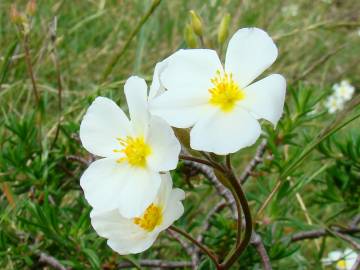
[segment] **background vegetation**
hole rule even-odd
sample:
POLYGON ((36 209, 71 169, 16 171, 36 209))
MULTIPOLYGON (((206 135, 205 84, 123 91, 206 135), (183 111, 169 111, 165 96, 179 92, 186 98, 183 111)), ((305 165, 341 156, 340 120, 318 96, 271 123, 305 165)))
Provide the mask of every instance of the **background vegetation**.
MULTIPOLYGON (((358 89, 360 85, 360 34, 359 1, 345 0, 288 1, 272 0, 253 0, 161 1, 147 19, 144 16, 155 1, 135 0, 56 0, 38 1, 27 38, 11 20, 11 4, 16 3, 19 12, 25 10, 27 1, 1 0, 0 5, 0 248, 0 269, 48 269, 55 266, 48 259, 56 259, 59 269, 117 269, 130 261, 135 265, 141 264, 142 260, 158 260, 188 262, 198 259, 201 269, 211 269, 210 261, 187 244, 177 241, 178 236, 164 232, 151 249, 139 255, 122 257, 113 252, 91 227, 89 216, 90 208, 83 196, 79 183, 79 177, 92 157, 82 148, 78 138, 79 124, 83 114, 94 98, 99 95, 107 96, 123 104, 123 83, 130 75, 137 74, 151 81, 154 64, 179 49, 188 47, 183 35, 185 27, 190 21, 189 10, 193 9, 201 16, 204 29, 205 47, 216 49, 223 55, 226 48, 217 42, 218 27, 225 14, 230 14, 229 32, 231 36, 239 27, 256 26, 269 31, 279 48, 279 58, 270 70, 284 75, 288 82, 286 106, 283 118, 275 131, 264 123, 264 134, 258 144, 233 157, 235 170, 244 177, 244 187, 255 221, 255 229, 264 244, 274 269, 323 269, 321 260, 329 251, 359 246, 358 220, 360 195, 360 167, 359 96, 358 91, 342 112, 328 114, 323 104, 334 83, 346 78, 358 89), (306 240, 309 232, 317 232, 316 239, 306 240), (270 193, 275 195, 264 209, 264 204, 270 193), (248 166, 256 153, 258 157, 253 166, 248 166), (333 130, 344 125, 342 129, 333 134, 333 130), (142 27, 133 32, 142 20, 142 27), (34 94, 34 85, 37 90, 38 100, 34 94), (28 75, 31 66, 33 76, 28 75)), ((230 208, 223 203, 208 174, 190 163, 182 163, 173 174, 176 185, 186 190, 185 214, 176 224, 195 236, 202 235, 203 242, 220 255, 226 254, 234 240, 235 224, 230 208), (217 214, 208 215, 214 208, 217 214)), ((233 269, 262 269, 255 239, 233 269)), ((200 40, 194 36, 198 47, 200 40)))

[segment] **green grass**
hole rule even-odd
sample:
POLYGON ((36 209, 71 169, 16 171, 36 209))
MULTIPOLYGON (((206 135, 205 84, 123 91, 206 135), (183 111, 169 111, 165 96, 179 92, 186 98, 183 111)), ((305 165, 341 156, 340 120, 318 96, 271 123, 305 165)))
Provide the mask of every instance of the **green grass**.
MULTIPOLYGON (((223 57, 226 50, 217 44, 217 32, 222 17, 227 13, 231 14, 230 36, 240 27, 253 26, 265 29, 274 39, 279 48, 279 56, 275 64, 264 75, 276 72, 286 76, 288 87, 285 113, 275 132, 264 122, 265 136, 269 141, 264 160, 257 168, 244 187, 253 215, 271 191, 284 171, 300 154, 304 147, 314 143, 320 131, 335 122, 339 124, 359 113, 358 102, 341 114, 329 115, 322 106, 334 83, 346 78, 359 90, 360 21, 358 1, 320 1, 239 0, 175 1, 163 0, 137 33, 105 79, 103 73, 117 54, 122 51, 131 33, 150 7, 152 1, 126 0, 38 1, 36 15, 32 18, 29 45, 34 75, 41 100, 37 107, 25 59, 23 40, 16 27, 10 20, 10 6, 14 1, 4 0, 0 2, 0 247, 0 269, 39 269, 39 253, 44 252, 57 258, 63 265, 77 269, 114 269, 124 258, 111 251, 91 227, 89 217, 90 208, 84 198, 78 181, 86 166, 68 157, 74 156, 91 158, 78 141, 78 132, 81 119, 88 106, 97 95, 112 97, 125 109, 123 87, 125 80, 132 75, 140 75, 150 83, 155 64, 180 48, 187 48, 183 35, 184 29, 189 20, 189 10, 193 9, 201 16, 205 32, 205 46, 219 51, 223 57), (296 4, 299 12, 295 17, 283 11, 285 7, 296 4), (56 36, 53 42, 48 28, 57 16, 56 36), (62 92, 62 107, 60 111, 58 94, 60 73, 62 92), (320 112, 314 115, 306 114, 320 104, 320 112)), ((320 258, 332 250, 350 245, 336 237, 323 238, 316 241, 305 241, 289 245, 283 240, 291 233, 317 228, 328 228, 332 225, 347 226, 349 221, 359 210, 360 143, 359 120, 355 120, 314 148, 296 168, 287 174, 279 191, 256 223, 256 230, 261 234, 275 269, 321 269, 320 258), (296 197, 297 191, 304 202, 313 225, 309 225, 296 197)), ((189 172, 181 165, 174 173, 175 184, 187 190, 186 213, 176 224, 196 236, 201 230, 201 225, 207 213, 220 199, 206 179, 198 175, 191 177, 191 187, 184 179, 189 172)), ((235 226, 227 208, 211 219, 211 228, 206 234, 205 243, 220 254, 225 253, 233 241, 235 226)), ((189 260, 189 256, 176 241, 164 233, 151 249, 130 259, 189 260)), ((258 257, 253 247, 249 247, 233 269, 261 269, 258 257)), ((255 152, 255 146, 239 152, 234 158, 236 172, 241 173, 255 152)), ((210 269, 208 260, 202 256, 202 269, 210 269)), ((15 1, 20 11, 25 9, 26 1, 15 1)))

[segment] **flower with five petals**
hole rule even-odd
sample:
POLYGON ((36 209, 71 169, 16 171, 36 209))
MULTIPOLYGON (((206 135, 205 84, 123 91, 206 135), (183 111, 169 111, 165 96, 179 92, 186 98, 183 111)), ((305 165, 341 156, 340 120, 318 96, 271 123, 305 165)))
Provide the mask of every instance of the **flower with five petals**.
POLYGON ((229 42, 226 55, 225 66, 223 67, 215 51, 207 49, 197 49, 179 50, 168 59, 167 64, 160 76, 161 82, 167 90, 162 94, 151 101, 150 109, 153 114, 163 118, 172 126, 180 128, 192 128, 190 134, 190 144, 193 149, 223 154, 233 153, 240 149, 254 144, 260 135, 261 129, 258 119, 269 120, 275 127, 282 114, 286 88, 285 79, 277 73, 253 83, 256 78, 275 61, 278 51, 274 43, 267 33, 257 28, 245 28, 237 31, 229 42))
POLYGON ((97 211, 108 211, 117 209, 123 217, 129 218, 140 215, 153 201, 158 191, 161 181, 160 172, 176 168, 180 151, 180 145, 171 128, 165 121, 155 116, 151 116, 148 109, 147 85, 143 79, 133 76, 128 79, 124 87, 131 120, 129 120, 123 111, 112 100, 102 97, 97 97, 85 114, 80 127, 80 138, 83 145, 90 153, 103 158, 92 163, 82 176, 80 180, 81 187, 83 188, 85 197, 91 206, 97 211))
POLYGON ((141 252, 147 249, 153 244, 160 232, 166 229, 183 214, 184 210, 181 200, 185 197, 183 190, 177 188, 175 189, 172 188, 172 181, 169 173, 161 174, 161 184, 156 197, 148 207, 139 215, 133 218, 127 218, 123 216, 116 210, 104 212, 93 210, 90 215, 92 225, 98 234, 108 239, 107 243, 110 247, 121 255, 141 252))

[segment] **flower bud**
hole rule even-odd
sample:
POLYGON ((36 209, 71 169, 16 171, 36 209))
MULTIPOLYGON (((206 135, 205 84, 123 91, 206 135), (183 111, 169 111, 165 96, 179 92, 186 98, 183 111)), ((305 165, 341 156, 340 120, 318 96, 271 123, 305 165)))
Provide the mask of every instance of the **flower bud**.
POLYGON ((29 2, 27 4, 26 9, 26 13, 30 16, 34 16, 36 11, 36 0, 29 0, 29 2))
POLYGON ((187 25, 184 30, 184 38, 186 43, 189 48, 197 48, 198 46, 198 44, 197 39, 191 26, 189 25, 187 25))
POLYGON ((17 9, 15 4, 13 4, 12 6, 11 4, 10 13, 10 20, 15 24, 20 24, 24 21, 23 20, 22 16, 17 9))
POLYGON ((222 19, 218 29, 218 42, 220 45, 224 44, 224 43, 228 37, 229 32, 229 28, 230 20, 231 19, 230 14, 227 13, 222 19))
POLYGON ((203 30, 202 23, 200 18, 194 10, 192 10, 190 11, 191 21, 191 26, 196 35, 201 36, 203 35, 203 30))

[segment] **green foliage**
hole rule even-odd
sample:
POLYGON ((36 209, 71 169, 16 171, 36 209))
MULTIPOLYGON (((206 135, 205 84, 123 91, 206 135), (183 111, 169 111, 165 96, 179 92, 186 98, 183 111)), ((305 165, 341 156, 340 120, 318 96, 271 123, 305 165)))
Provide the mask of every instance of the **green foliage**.
MULTIPOLYGON (((288 86, 284 115, 275 130, 269 123, 263 123, 264 137, 268 140, 263 159, 243 185, 253 215, 256 232, 261 235, 274 269, 321 269, 321 258, 328 252, 349 245, 338 238, 326 238, 318 250, 313 241, 290 243, 292 233, 338 225, 346 227, 354 216, 359 213, 360 189, 360 145, 359 120, 355 119, 335 133, 327 137, 323 135, 358 115, 360 110, 358 104, 340 114, 330 115, 323 106, 333 83, 347 77, 359 89, 359 66, 356 57, 360 52, 358 31, 359 21, 353 13, 359 9, 359 4, 351 1, 335 1, 331 6, 323 1, 297 1, 299 15, 294 16, 278 11, 294 2, 273 0, 233 1, 163 1, 143 26, 112 71, 108 80, 102 81, 101 74, 149 7, 142 1, 39 1, 36 14, 33 18, 29 45, 37 85, 41 98, 39 108, 35 103, 21 39, 9 19, 10 6, 14 1, 0 1, 0 250, 0 269, 39 269, 45 266, 39 262, 40 253, 45 253, 54 257, 65 266, 74 269, 116 269, 119 262, 132 261, 136 264, 142 259, 190 260, 189 256, 178 242, 164 232, 152 248, 142 254, 122 257, 113 252, 91 227, 89 215, 90 209, 80 189, 79 179, 86 165, 71 157, 76 156, 88 161, 93 159, 82 147, 78 137, 79 124, 86 109, 97 95, 109 96, 122 105, 124 98, 122 89, 125 79, 132 74, 142 75, 150 81, 155 63, 186 44, 183 39, 183 30, 190 20, 188 13, 193 8, 202 19, 205 46, 218 50, 223 56, 225 49, 217 47, 218 26, 226 13, 231 15, 229 37, 239 27, 254 26, 266 29, 274 38, 279 47, 279 58, 273 69, 287 78, 288 86), (56 49, 63 91, 61 111, 58 105, 57 69, 51 49, 54 45, 56 49), (256 213, 279 181, 281 186, 262 214, 257 217, 256 213), (55 40, 51 40, 48 26, 55 16, 59 17, 55 40), (347 47, 318 64, 322 57, 342 45, 347 47), (307 207, 305 213, 299 202, 299 195, 307 207), (330 22, 323 27, 316 26, 319 22, 330 22), (340 22, 349 22, 344 26, 335 26, 340 22)), ((176 224, 195 236, 203 234, 205 243, 223 259, 235 241, 236 223, 228 207, 211 217, 209 230, 202 231, 207 214, 221 199, 207 178, 181 164, 173 173, 174 183, 186 191, 185 214, 176 224)), ((262 269, 260 258, 253 246, 249 246, 232 269, 262 269)), ((240 175, 254 155, 257 145, 233 155, 235 171, 240 175)), ((214 269, 211 260, 202 255, 199 269, 214 269)), ((27 1, 16 1, 19 9, 23 9, 27 1)), ((353 238, 359 240, 359 233, 353 238)))

